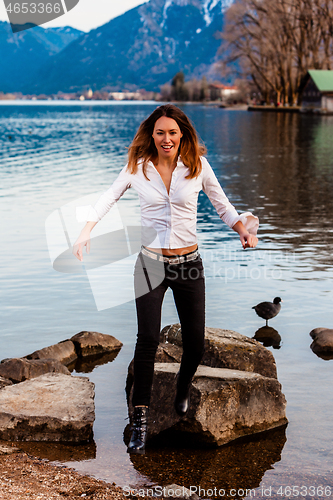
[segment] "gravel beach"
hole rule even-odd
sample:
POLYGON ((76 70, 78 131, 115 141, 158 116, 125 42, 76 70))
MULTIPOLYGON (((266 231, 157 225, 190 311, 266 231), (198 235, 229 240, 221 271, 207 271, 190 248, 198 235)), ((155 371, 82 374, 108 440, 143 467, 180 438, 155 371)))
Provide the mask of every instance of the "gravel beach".
POLYGON ((71 500, 82 499, 111 500, 125 499, 122 489, 114 484, 108 484, 102 481, 86 476, 80 474, 69 467, 53 464, 44 459, 34 457, 22 451, 11 448, 10 445, 0 445, 0 500, 55 500, 67 498, 71 500))

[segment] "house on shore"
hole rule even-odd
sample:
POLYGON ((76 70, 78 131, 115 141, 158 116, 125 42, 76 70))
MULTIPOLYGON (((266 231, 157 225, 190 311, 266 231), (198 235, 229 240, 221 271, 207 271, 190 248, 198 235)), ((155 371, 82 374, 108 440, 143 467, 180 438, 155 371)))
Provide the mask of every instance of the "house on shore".
POLYGON ((301 112, 313 112, 323 114, 333 114, 333 70, 309 70, 305 78, 302 96, 302 103, 301 112))
POLYGON ((220 101, 224 102, 228 100, 231 100, 237 97, 237 94, 239 94, 239 90, 238 87, 234 86, 229 86, 219 83, 212 83, 208 85, 209 92, 209 96, 210 100, 215 101, 220 101))

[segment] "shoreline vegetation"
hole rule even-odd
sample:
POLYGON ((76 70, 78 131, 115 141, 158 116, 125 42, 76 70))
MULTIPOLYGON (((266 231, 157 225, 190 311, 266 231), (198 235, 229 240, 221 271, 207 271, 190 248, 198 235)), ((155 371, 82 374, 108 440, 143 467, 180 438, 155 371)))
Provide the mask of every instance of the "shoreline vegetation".
POLYGON ((161 86, 159 92, 142 89, 131 91, 125 89, 121 91, 115 91, 109 87, 102 88, 101 90, 81 89, 75 92, 61 92, 50 94, 41 94, 5 93, 0 91, 0 101, 16 100, 47 101, 105 101, 151 101, 162 102, 193 103, 209 103, 213 102, 225 106, 233 104, 248 104, 248 90, 241 81, 236 80, 234 85, 229 85, 214 81, 208 81, 205 75, 201 80, 193 79, 185 81, 185 76, 183 72, 178 72, 174 77, 171 82, 161 86))
MULTIPOLYGON (((262 105, 241 103, 229 104, 225 104, 220 101, 166 101, 174 103, 177 105, 199 105, 237 111, 254 111, 282 113, 303 113, 321 115, 332 115, 333 113, 326 112, 322 110, 311 109, 309 110, 304 109, 300 106, 289 106, 262 105)), ((154 103, 159 104, 164 101, 152 100, 112 100, 104 101, 91 99, 84 101, 77 99, 59 99, 55 100, 35 99, 0 99, 0 106, 5 105, 73 105, 90 105, 135 104, 150 104, 154 103)))

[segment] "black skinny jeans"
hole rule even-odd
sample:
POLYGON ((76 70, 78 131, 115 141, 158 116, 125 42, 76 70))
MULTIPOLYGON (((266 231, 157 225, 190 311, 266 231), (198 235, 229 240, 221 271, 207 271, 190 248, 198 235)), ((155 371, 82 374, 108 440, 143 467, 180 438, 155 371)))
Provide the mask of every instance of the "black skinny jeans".
POLYGON ((158 262, 140 253, 135 266, 134 279, 138 327, 137 339, 134 357, 134 385, 132 401, 133 406, 144 405, 149 407, 153 380, 155 355, 159 342, 161 323, 161 311, 163 299, 168 286, 172 289, 182 331, 183 352, 179 374, 179 386, 184 386, 190 382, 202 358, 204 351, 205 305, 205 283, 203 266, 200 256, 195 260, 176 265, 158 262), (143 268, 143 261, 148 272, 149 282, 149 291, 147 285, 147 274, 143 268))

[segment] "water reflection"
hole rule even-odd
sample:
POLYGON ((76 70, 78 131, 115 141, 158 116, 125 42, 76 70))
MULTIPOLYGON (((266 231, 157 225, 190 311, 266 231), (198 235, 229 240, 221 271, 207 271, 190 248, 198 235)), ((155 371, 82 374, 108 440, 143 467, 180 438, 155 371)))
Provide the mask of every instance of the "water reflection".
POLYGON ((320 358, 326 361, 331 360, 333 359, 333 353, 329 353, 315 352, 316 351, 312 349, 313 352, 320 358))
POLYGON ((101 366, 113 361, 117 356, 121 349, 115 351, 98 354, 96 355, 86 356, 82 358, 78 358, 67 366, 67 367, 71 372, 74 371, 77 373, 91 373, 96 367, 101 366))
POLYGON ((264 347, 272 347, 275 349, 280 349, 282 340, 280 335, 277 330, 273 328, 268 326, 264 326, 264 327, 259 328, 255 333, 254 337, 252 338, 262 343, 264 347))
POLYGON ((241 146, 240 155, 243 159, 236 168, 240 177, 248 181, 249 189, 244 191, 242 182, 237 179, 230 179, 230 185, 237 198, 241 199, 245 206, 258 207, 261 222, 271 225, 265 230, 265 239, 273 241, 278 240, 278 244, 302 254, 307 251, 311 252, 314 268, 319 263, 327 267, 332 265, 333 261, 329 246, 333 241, 331 228, 333 220, 333 199, 331 194, 333 187, 333 145, 329 135, 333 128, 333 116, 323 120, 319 117, 312 117, 294 114, 277 114, 273 118, 264 113, 252 118, 255 122, 252 130, 240 136, 241 146))
MULTIPOLYGON (((308 263, 305 271, 319 270, 323 271, 333 264, 333 258, 329 248, 333 241, 332 223, 333 219, 333 144, 331 140, 333 129, 333 117, 317 117, 294 114, 246 113, 230 113, 210 111, 209 120, 197 120, 200 133, 208 147, 209 157, 220 181, 233 202, 239 210, 252 210, 259 216, 261 224, 261 241, 274 244, 273 249, 283 248, 295 252, 308 263)), ((209 208, 208 199, 204 206, 206 214, 209 214, 210 220, 205 219, 205 224, 210 224, 207 230, 211 230, 215 218, 214 211, 209 208)))
POLYGON ((147 448, 145 456, 130 455, 134 468, 149 479, 153 483, 163 486, 170 484, 176 484, 188 488, 192 486, 199 486, 205 490, 215 488, 229 490, 233 488, 238 489, 252 489, 258 487, 266 471, 273 468, 274 464, 281 460, 281 455, 286 439, 286 426, 282 426, 271 431, 253 436, 249 439, 237 441, 213 450, 201 449, 190 449, 190 442, 186 443, 187 449, 179 446, 184 445, 178 436, 174 437, 173 444, 178 441, 178 446, 171 447, 170 441, 171 435, 165 435, 164 444, 168 443, 168 447, 161 450, 161 440, 155 443, 156 448, 147 448))

